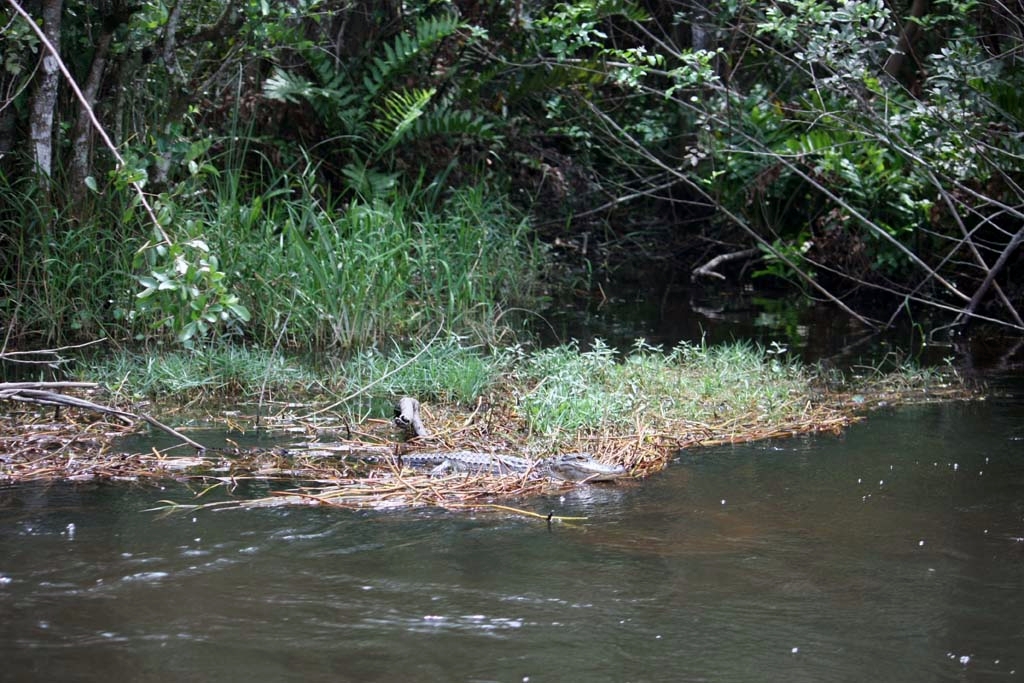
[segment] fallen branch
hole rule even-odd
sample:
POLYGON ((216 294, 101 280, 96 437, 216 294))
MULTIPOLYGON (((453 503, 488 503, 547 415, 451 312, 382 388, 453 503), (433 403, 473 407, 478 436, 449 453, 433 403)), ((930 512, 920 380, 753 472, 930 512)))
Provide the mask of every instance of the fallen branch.
POLYGON ((52 388, 97 388, 97 384, 77 382, 22 382, 0 384, 0 399, 5 399, 46 405, 76 407, 116 416, 130 424, 137 417, 130 413, 91 402, 87 400, 58 393, 50 390, 52 388))
POLYGON ((84 389, 94 389, 99 387, 97 383, 79 382, 56 382, 32 382, 0 383, 0 399, 56 406, 74 407, 116 416, 130 425, 140 420, 144 421, 177 438, 200 451, 207 450, 204 446, 172 428, 145 414, 137 415, 133 413, 95 403, 87 400, 55 392, 51 389, 79 388, 84 389))
POLYGON ((180 432, 158 421, 154 418, 147 414, 139 414, 136 419, 140 418, 149 424, 175 437, 180 439, 189 445, 201 452, 206 451, 206 447, 186 436, 180 432))
POLYGON ((53 367, 69 362, 70 359, 61 357, 59 352, 71 349, 78 349, 104 342, 107 338, 102 338, 79 344, 62 346, 55 349, 44 349, 24 351, 0 351, 0 361, 11 363, 29 365, 44 365, 53 367))
MULTIPOLYGON (((988 271, 985 278, 978 288, 968 304, 958 318, 956 324, 964 324, 974 317, 975 311, 989 290, 995 283, 995 277, 1003 270, 1011 256, 1024 239, 1024 228, 1021 228, 1013 237, 1003 250, 996 262, 988 271)), ((1020 319, 1015 310, 1010 305, 1010 310, 1019 323, 1020 319)))
POLYGON ((740 251, 721 254, 711 259, 703 265, 693 270, 691 276, 691 282, 696 282, 699 277, 707 277, 716 279, 725 280, 725 276, 715 270, 722 264, 730 261, 757 256, 761 251, 756 248, 750 248, 740 251))

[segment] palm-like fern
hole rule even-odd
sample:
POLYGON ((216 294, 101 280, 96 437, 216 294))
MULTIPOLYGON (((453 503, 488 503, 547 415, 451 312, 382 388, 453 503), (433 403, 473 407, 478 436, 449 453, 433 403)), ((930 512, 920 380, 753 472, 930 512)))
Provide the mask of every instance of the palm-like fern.
POLYGON ((362 80, 367 94, 372 97, 385 87, 394 75, 398 74, 418 56, 450 36, 463 26, 456 15, 451 14, 430 18, 422 18, 418 20, 414 34, 397 34, 391 43, 385 43, 382 48, 385 56, 373 58, 369 64, 362 80))
POLYGON ((425 109, 436 92, 436 88, 422 89, 415 88, 406 90, 393 91, 386 94, 376 106, 378 116, 371 126, 384 137, 385 141, 381 148, 382 152, 391 149, 400 142, 416 121, 423 116, 425 109))
MULTIPOLYGON (((317 82, 298 74, 278 69, 265 81, 263 90, 266 97, 292 103, 307 102, 328 129, 348 135, 361 142, 360 157, 370 160, 370 165, 400 144, 433 135, 453 135, 460 134, 486 137, 492 134, 492 128, 480 115, 454 109, 446 99, 437 97, 437 87, 394 87, 399 78, 406 75, 431 49, 463 27, 457 16, 446 14, 435 17, 418 19, 413 32, 399 34, 380 47, 380 54, 368 60, 361 69, 351 72, 342 70, 331 56, 319 51, 310 51, 304 55, 309 68, 317 82)), ((370 167, 359 164, 364 170, 370 167)))

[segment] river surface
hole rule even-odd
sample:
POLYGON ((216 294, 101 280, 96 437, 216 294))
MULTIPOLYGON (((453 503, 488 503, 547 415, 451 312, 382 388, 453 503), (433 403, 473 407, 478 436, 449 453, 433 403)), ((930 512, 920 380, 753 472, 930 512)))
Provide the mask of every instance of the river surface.
POLYGON ((15 681, 969 681, 1024 680, 1024 386, 1004 382, 991 400, 882 410, 840 436, 815 436, 682 453, 663 474, 621 486, 583 486, 562 497, 516 501, 527 510, 588 517, 577 525, 553 524, 503 513, 428 510, 366 512, 305 508, 165 514, 145 511, 165 499, 189 502, 185 487, 113 483, 23 485, 0 488, 0 679, 15 681))

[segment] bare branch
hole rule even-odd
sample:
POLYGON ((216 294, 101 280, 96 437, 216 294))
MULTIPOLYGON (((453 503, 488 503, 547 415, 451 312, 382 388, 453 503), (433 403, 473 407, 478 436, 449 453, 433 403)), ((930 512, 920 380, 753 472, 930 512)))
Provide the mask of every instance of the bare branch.
POLYGON ((707 277, 716 279, 725 280, 725 276, 715 270, 724 263, 735 260, 754 257, 761 253, 759 249, 753 248, 718 255, 699 267, 693 270, 691 277, 691 281, 695 282, 701 277, 707 277))

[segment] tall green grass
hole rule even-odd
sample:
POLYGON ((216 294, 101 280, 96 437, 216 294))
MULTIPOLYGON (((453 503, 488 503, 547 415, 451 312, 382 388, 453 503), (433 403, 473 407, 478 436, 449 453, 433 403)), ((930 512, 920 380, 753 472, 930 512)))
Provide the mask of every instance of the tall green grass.
POLYGON ((375 395, 395 397, 406 395, 416 396, 426 401, 469 406, 479 397, 498 387, 508 368, 508 356, 502 352, 492 352, 476 346, 465 345, 455 336, 448 337, 405 347, 395 347, 390 353, 367 349, 342 362, 336 363, 332 375, 344 381, 345 392, 369 387, 375 395))
MULTIPOLYGON (((241 333, 248 342, 308 351, 332 348, 345 353, 395 340, 407 342, 443 330, 470 336, 476 341, 491 342, 502 336, 502 312, 506 307, 527 305, 545 260, 526 223, 501 196, 484 183, 464 189, 413 188, 379 197, 339 199, 319 185, 314 170, 243 169, 225 153, 226 169, 216 170, 212 166, 153 200, 166 231, 174 241, 205 243, 218 258, 218 277, 252 314, 247 324, 232 319, 192 346, 219 342, 241 333)), ((77 221, 37 201, 31 187, 2 187, 5 203, 0 209, 0 310, 15 336, 54 344, 108 337, 176 347, 170 311, 140 308, 134 295, 143 290, 136 278, 158 268, 173 276, 177 264, 154 258, 140 270, 136 253, 152 230, 131 209, 130 200, 114 191, 97 197, 93 214, 77 221)), ((163 297, 165 307, 175 303, 175 310, 206 310, 208 293, 183 285, 180 297, 163 297)))
POLYGON ((5 332, 12 338, 28 338, 30 345, 43 346, 71 340, 86 340, 123 333, 135 283, 131 273, 132 253, 143 241, 127 237, 110 212, 101 210, 81 224, 58 206, 44 199, 34 181, 25 178, 13 185, 0 173, 0 286, 0 316, 9 328, 5 332))
POLYGON ((493 334, 503 306, 527 303, 542 261, 524 221, 515 217, 503 200, 480 189, 454 191, 442 211, 417 207, 414 197, 399 195, 386 199, 355 200, 342 207, 321 194, 308 178, 299 178, 296 193, 275 193, 236 208, 237 220, 222 220, 215 248, 222 254, 222 263, 233 270, 239 290, 261 328, 252 332, 265 343, 281 336, 295 347, 356 349, 389 339, 423 336, 440 327, 485 338, 493 334))

